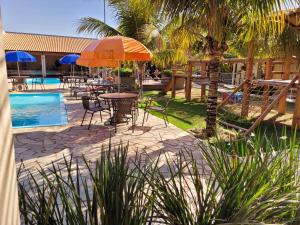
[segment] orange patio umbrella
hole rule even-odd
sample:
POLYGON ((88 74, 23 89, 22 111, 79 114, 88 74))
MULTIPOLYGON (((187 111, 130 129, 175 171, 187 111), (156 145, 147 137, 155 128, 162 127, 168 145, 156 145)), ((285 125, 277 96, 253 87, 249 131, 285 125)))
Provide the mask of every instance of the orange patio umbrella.
MULTIPOLYGON (((97 40, 93 42, 85 48, 83 52, 81 52, 81 57, 75 62, 79 65, 86 66, 98 67, 102 66, 115 67, 120 67, 120 62, 125 61, 148 61, 152 59, 152 54, 143 44, 138 41, 134 39, 122 36, 110 36, 112 37, 107 37, 97 40)), ((118 78, 120 81, 120 73, 118 69, 118 78)))
POLYGON ((91 59, 87 59, 81 58, 77 60, 76 64, 83 66, 90 67, 110 67, 114 68, 119 66, 118 61, 109 61, 105 60, 91 59))

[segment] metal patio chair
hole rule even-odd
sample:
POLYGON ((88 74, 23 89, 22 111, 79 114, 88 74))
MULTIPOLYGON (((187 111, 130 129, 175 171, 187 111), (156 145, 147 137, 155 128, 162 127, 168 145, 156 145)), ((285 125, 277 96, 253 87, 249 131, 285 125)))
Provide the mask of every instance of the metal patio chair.
POLYGON ((59 77, 60 81, 59 87, 60 89, 62 85, 62 89, 64 89, 66 85, 67 88, 68 86, 69 82, 68 84, 68 79, 62 76, 59 77))
POLYGON ((99 112, 101 120, 102 123, 102 113, 100 112, 107 112, 111 117, 110 106, 110 105, 108 101, 102 101, 96 98, 95 98, 88 96, 82 96, 82 101, 83 107, 85 110, 85 112, 82 120, 81 125, 82 126, 86 116, 86 114, 91 114, 90 123, 89 121, 88 129, 90 129, 91 124, 93 117, 95 113, 99 112))
POLYGON ((32 89, 35 90, 37 89, 37 85, 40 85, 41 89, 44 90, 45 90, 45 88, 44 84, 45 78, 43 77, 36 77, 32 78, 32 89))
POLYGON ((117 132, 117 124, 121 122, 126 122, 128 125, 129 120, 133 121, 132 122, 132 132, 134 132, 134 130, 136 123, 137 117, 135 105, 136 99, 118 99, 112 101, 113 114, 112 121, 115 127, 115 132, 117 132))
POLYGON ((143 119, 142 126, 144 126, 145 119, 145 117, 147 122, 148 120, 148 119, 150 111, 155 111, 161 113, 163 117, 164 122, 167 128, 169 122, 167 116, 167 110, 170 100, 169 98, 161 97, 157 98, 153 98, 149 97, 146 101, 146 104, 144 110, 144 114, 143 119), (157 106, 153 105, 153 102, 154 100, 159 101, 163 101, 163 105, 161 106, 157 106))

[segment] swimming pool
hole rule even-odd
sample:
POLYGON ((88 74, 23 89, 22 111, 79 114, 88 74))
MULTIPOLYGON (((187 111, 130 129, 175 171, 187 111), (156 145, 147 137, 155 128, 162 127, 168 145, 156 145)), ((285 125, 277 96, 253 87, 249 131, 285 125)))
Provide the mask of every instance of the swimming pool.
MULTIPOLYGON (((44 78, 44 85, 56 85, 60 84, 60 79, 58 78, 44 78)), ((35 79, 35 81, 40 82, 41 82, 41 78, 27 78, 26 81, 26 83, 30 85, 31 83, 32 85, 32 80, 35 79)))
POLYGON ((46 126, 63 125, 68 123, 67 113, 64 102, 63 95, 59 93, 34 93, 30 94, 10 94, 10 101, 12 112, 12 124, 14 128, 33 127, 46 126))

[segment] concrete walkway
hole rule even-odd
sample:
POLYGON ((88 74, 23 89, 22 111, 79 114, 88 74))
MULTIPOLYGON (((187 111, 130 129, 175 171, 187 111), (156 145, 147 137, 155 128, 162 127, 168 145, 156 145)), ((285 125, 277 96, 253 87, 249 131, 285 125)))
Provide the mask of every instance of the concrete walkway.
MULTIPOLYGON (((81 100, 76 100, 70 96, 68 92, 64 90, 65 102, 68 114, 69 123, 64 126, 60 126, 14 129, 14 138, 17 166, 19 167, 23 161, 25 167, 31 170, 35 170, 39 165, 44 167, 49 165, 53 162, 58 163, 62 161, 64 157, 68 158, 72 156, 80 159, 82 155, 88 160, 94 161, 100 156, 102 147, 107 147, 110 140, 112 144, 116 146, 122 142, 126 144, 129 143, 129 156, 134 156, 136 153, 145 155, 145 157, 156 158, 162 151, 170 155, 175 155, 184 148, 195 153, 198 160, 202 161, 196 139, 188 133, 170 124, 167 128, 162 120, 154 116, 150 115, 148 120, 142 128, 143 111, 140 110, 136 129, 132 132, 130 125, 123 124, 118 127, 118 132, 115 134, 113 126, 106 126, 100 122, 100 116, 95 114, 90 131, 86 126, 79 126, 84 112, 82 107, 81 100)), ((108 116, 103 113, 103 121, 107 120, 108 116)), ((61 92, 61 90, 56 89, 52 89, 51 92, 61 92)))

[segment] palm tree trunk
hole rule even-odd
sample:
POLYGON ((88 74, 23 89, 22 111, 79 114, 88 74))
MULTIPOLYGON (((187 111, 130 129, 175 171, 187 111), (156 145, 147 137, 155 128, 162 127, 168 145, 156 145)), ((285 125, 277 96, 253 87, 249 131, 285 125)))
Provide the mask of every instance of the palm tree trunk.
POLYGON ((216 56, 212 55, 212 59, 209 64, 208 69, 210 80, 208 96, 207 107, 206 128, 206 136, 209 137, 213 136, 215 134, 216 128, 217 107, 217 97, 218 83, 220 68, 220 60, 218 56, 216 56))

